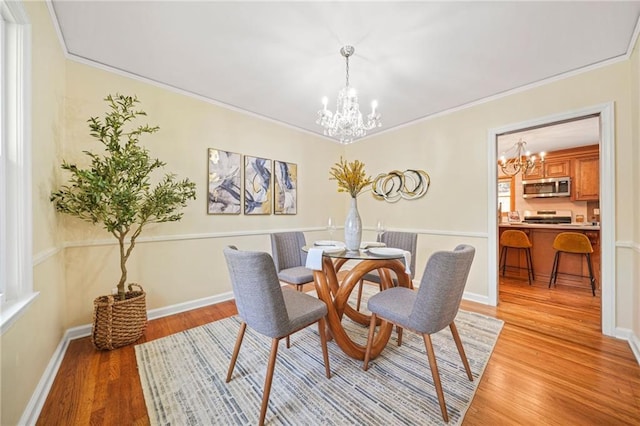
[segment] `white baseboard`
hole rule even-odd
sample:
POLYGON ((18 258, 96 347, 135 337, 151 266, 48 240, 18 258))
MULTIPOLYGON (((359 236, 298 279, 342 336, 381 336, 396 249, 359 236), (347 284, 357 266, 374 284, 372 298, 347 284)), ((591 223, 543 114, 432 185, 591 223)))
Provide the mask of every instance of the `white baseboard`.
MULTIPOLYGON (((80 338, 86 337, 91 335, 91 324, 84 325, 70 328, 66 331, 51 358, 22 415, 18 424, 28 426, 35 425, 48 395, 69 345, 70 341, 80 338)), ((152 320, 195 309, 215 304, 233 299, 233 292, 227 292, 218 295, 151 310, 147 312, 148 319, 152 320)))
POLYGON ((614 337, 619 339, 628 341, 630 347, 639 365, 640 365, 640 339, 635 335, 631 329, 623 328, 616 328, 614 331, 614 337))
POLYGON ((633 334, 629 340, 629 342, 630 346, 639 365, 640 365, 640 338, 634 334, 634 336, 633 334))
POLYGON ((181 303, 162 308, 153 309, 148 311, 148 319, 150 320, 160 318, 195 309, 231 300, 234 298, 232 292, 228 292, 217 295, 181 303))
POLYGON ((463 295, 463 299, 469 301, 480 303, 486 305, 490 305, 489 301, 489 297, 487 296, 476 294, 477 293, 464 292, 463 295))

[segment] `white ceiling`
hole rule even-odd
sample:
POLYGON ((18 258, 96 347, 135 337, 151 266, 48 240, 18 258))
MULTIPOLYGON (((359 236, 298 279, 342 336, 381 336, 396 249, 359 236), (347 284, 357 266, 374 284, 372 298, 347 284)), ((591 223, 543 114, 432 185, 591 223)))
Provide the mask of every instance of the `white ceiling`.
MULTIPOLYGON (((528 129, 508 134, 498 136, 498 157, 509 152, 520 139, 526 142, 526 149, 532 154, 537 155, 542 152, 546 153, 557 150, 596 144, 600 142, 600 118, 596 116, 546 126, 538 128, 528 129)), ((511 155, 505 155, 508 159, 511 155)))
POLYGON ((92 1, 50 1, 69 55, 130 73, 241 110, 312 132, 322 134, 322 129, 314 122, 323 96, 329 96, 329 109, 335 110, 336 94, 345 81, 345 62, 338 50, 345 44, 354 44, 356 51, 350 62, 350 83, 359 90, 362 113, 368 113, 370 101, 377 98, 383 123, 382 131, 566 73, 626 55, 634 40, 634 31, 640 15, 640 1, 616 2, 336 2, 92 1))

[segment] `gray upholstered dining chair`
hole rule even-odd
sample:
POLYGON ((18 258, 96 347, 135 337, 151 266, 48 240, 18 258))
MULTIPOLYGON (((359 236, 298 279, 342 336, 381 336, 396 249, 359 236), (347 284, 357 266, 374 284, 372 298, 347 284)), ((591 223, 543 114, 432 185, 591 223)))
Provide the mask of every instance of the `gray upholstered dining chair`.
POLYGON ((307 254, 301 250, 306 244, 305 238, 303 232, 283 232, 281 233, 271 233, 271 244, 272 254, 279 280, 296 286, 297 291, 302 291, 303 285, 314 281, 313 271, 305 267, 307 254))
MULTIPOLYGON (((386 247, 398 248, 407 251, 411 253, 411 262, 410 267, 411 273, 410 275, 412 280, 415 276, 415 268, 417 245, 417 233, 405 232, 387 231, 377 237, 378 242, 385 243, 386 247)), ((381 280, 377 270, 374 270, 364 276, 364 280, 370 281, 380 284, 381 280)), ((363 281, 361 280, 359 284, 356 305, 356 311, 360 310, 363 286, 363 281)), ((397 285, 397 278, 393 277, 394 285, 397 285)))
POLYGON ((223 249, 229 272, 238 313, 242 321, 228 370, 226 382, 230 381, 236 363, 247 325, 259 333, 272 338, 271 350, 265 379, 259 424, 264 424, 276 360, 279 341, 293 333, 317 322, 324 360, 326 377, 331 377, 327 346, 325 317, 327 312, 327 305, 322 301, 309 295, 286 288, 282 288, 278 279, 272 258, 268 253, 237 250, 233 245, 223 249))
MULTIPOLYGON (((435 333, 449 326, 469 380, 473 381, 472 373, 458 332, 454 320, 458 312, 463 293, 476 249, 469 245, 459 245, 452 251, 438 251, 431 256, 426 265, 419 289, 415 290, 399 287, 394 287, 380 292, 369 299, 367 307, 372 312, 368 339, 363 368, 367 371, 377 318, 379 318, 422 335, 424 342, 432 375, 444 421, 448 423, 448 414, 430 335, 435 333)), ((401 345, 402 335, 400 330, 398 337, 398 345, 401 345)))

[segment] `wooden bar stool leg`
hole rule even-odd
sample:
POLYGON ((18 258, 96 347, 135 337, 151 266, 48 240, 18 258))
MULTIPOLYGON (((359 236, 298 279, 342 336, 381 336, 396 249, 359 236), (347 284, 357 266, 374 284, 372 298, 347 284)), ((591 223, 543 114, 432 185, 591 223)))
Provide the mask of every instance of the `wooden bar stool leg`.
POLYGON ((506 267, 506 263, 507 249, 509 247, 504 246, 501 251, 501 253, 500 257, 501 261, 498 263, 501 265, 502 271, 502 276, 506 275, 505 274, 506 267))
POLYGON ((551 272, 549 282, 548 288, 551 288, 552 282, 554 282, 554 274, 556 274, 557 269, 558 265, 558 261, 559 255, 560 252, 556 252, 555 256, 554 257, 554 261, 551 272))
POLYGON ((593 275, 593 270, 590 253, 585 253, 586 259, 587 257, 587 261, 590 277, 590 281, 592 289, 592 293, 594 297, 596 295, 595 290, 596 287, 594 273, 593 275))
POLYGON ((554 286, 557 286, 557 278, 559 266, 559 261, 561 253, 559 250, 556 254, 557 258, 558 258, 556 264, 555 270, 554 273, 553 282, 554 286))
POLYGON ((528 282, 528 283, 531 287, 532 284, 532 267, 530 255, 530 250, 529 248, 525 248, 525 254, 527 266, 528 282))

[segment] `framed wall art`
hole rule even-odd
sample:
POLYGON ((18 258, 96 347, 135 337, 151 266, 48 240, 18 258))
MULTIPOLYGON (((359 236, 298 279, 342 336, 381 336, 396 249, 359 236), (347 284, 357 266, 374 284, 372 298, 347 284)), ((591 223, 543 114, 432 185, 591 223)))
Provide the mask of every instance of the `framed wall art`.
POLYGON ((292 215, 297 214, 297 164, 274 160, 274 214, 279 215, 292 215))
POLYGON ((208 214, 240 214, 241 210, 241 154, 210 148, 208 150, 208 186, 207 209, 208 214))
POLYGON ((244 201, 244 214, 249 215, 256 215, 271 214, 272 198, 271 184, 272 174, 272 160, 257 157, 245 156, 244 159, 245 174, 244 201))

